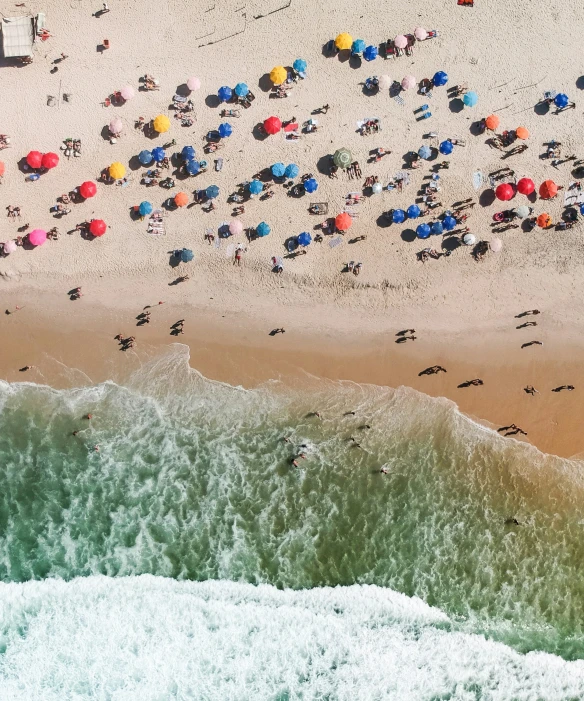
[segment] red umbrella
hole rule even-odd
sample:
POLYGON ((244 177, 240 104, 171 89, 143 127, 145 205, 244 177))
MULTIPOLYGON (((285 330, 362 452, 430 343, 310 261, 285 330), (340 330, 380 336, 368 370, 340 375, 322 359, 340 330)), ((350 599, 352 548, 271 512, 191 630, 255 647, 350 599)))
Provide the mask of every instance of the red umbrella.
POLYGON ((90 223, 89 230, 92 235, 97 237, 102 236, 106 232, 107 228, 105 221, 98 219, 93 219, 90 223))
POLYGON ((556 196, 558 192, 558 187, 553 180, 545 180, 541 185, 539 189, 539 194, 542 199, 550 199, 556 196))
POLYGON ((495 192, 496 196, 499 200, 506 201, 510 200, 514 197, 515 193, 514 189, 512 185, 508 183, 503 183, 497 187, 495 192))
POLYGON ((535 184, 531 179, 524 177, 519 180, 517 184, 517 189, 519 193, 524 195, 528 195, 534 192, 535 188, 535 184))
POLYGON ((43 155, 41 163, 42 167, 46 169, 51 169, 57 166, 59 162, 59 157, 56 153, 48 152, 43 155))
POLYGON ((264 121, 263 126, 265 131, 269 134, 273 135, 277 133, 281 130, 282 126, 281 120, 277 117, 271 116, 264 121))
POLYGON ((352 221, 351 217, 348 213, 344 212, 336 216, 335 220, 335 224, 336 228, 340 231, 347 231, 351 227, 352 221))
POLYGON ((32 151, 28 153, 26 161, 30 168, 36 169, 41 167, 42 163, 43 154, 38 151, 32 151))
POLYGON ((82 183, 79 189, 80 195, 85 199, 93 197, 97 193, 97 188, 94 182, 90 181, 87 181, 82 183))

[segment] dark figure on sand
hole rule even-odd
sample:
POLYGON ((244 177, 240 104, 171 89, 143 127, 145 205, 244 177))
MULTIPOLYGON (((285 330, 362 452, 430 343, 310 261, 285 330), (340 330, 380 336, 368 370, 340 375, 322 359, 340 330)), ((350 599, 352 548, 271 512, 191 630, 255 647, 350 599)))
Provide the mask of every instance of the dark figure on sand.
POLYGON ((428 368, 427 368, 419 373, 418 372, 418 376, 429 375, 437 374, 441 372, 442 372, 446 373, 447 371, 442 366, 436 365, 428 368))

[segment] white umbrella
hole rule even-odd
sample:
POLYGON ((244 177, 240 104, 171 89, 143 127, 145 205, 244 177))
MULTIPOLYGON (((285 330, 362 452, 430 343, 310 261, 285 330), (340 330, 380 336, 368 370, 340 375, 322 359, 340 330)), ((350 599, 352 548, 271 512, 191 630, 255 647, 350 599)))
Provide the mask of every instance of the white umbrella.
POLYGON ((415 77, 411 75, 406 75, 403 79, 401 83, 402 88, 405 90, 411 89, 415 87, 417 82, 415 77))
POLYGON ((503 246, 502 242, 499 238, 495 238, 490 241, 489 246, 491 250, 492 251, 496 253, 500 252, 503 246))
POLYGON ((196 77, 192 77, 187 80, 187 87, 191 90, 196 90, 200 89, 201 85, 201 82, 199 78, 196 77))
POLYGON ((114 117, 109 124, 109 131, 113 134, 117 135, 121 133, 123 129, 123 124, 122 120, 118 117, 114 117))
POLYGON ((530 209, 527 205, 523 205, 518 207, 514 210, 516 215, 520 218, 522 219, 527 217, 530 213, 530 209))
POLYGON ((133 98, 135 93, 133 87, 129 85, 128 85, 124 87, 123 87, 120 92, 123 99, 127 101, 133 98))
POLYGON ((463 239, 463 243, 468 246, 474 245, 476 242, 476 237, 472 234, 466 234, 463 239))
POLYGON ((234 219, 229 224, 229 230, 232 235, 237 235, 242 233, 244 228, 243 224, 240 220, 234 219))
POLYGON ((392 79, 387 75, 383 75, 379 77, 379 81, 378 83, 380 91, 381 90, 386 90, 390 88, 393 83, 392 79))
POLYGON ((404 49, 407 47, 408 43, 408 39, 403 35, 399 35, 395 37, 394 42, 395 46, 400 49, 404 49))
POLYGON ((414 35, 417 40, 422 41, 426 39, 428 35, 427 31, 422 27, 416 27, 414 31, 414 35))
POLYGON ((17 248, 17 244, 14 240, 10 240, 5 243, 4 242, 3 249, 5 254, 9 254, 15 252, 17 248))
POLYGON ((379 183, 374 183, 372 186, 372 191, 374 194, 378 194, 382 192, 382 185, 379 183))

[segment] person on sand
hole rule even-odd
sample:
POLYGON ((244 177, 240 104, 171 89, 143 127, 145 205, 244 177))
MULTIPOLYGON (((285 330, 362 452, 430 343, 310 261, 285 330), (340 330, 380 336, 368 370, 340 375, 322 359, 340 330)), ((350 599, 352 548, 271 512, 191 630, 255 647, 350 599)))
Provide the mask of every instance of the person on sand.
POLYGON ((87 420, 91 420, 93 417, 91 416, 93 415, 89 413, 87 414, 86 414, 84 418, 87 420))
POLYGON ((524 391, 528 394, 532 396, 535 396, 536 393, 539 393, 533 386, 529 385, 524 388, 524 391))
POLYGON ((95 453, 100 451, 99 445, 94 445, 93 449, 95 453))
POLYGON ((534 340, 534 341, 527 342, 521 345, 521 349, 535 345, 543 346, 543 342, 534 340))
POLYGON ((77 436, 79 432, 79 430, 74 430, 71 435, 73 436, 77 436))
POLYGON ((21 368, 20 367, 20 372, 24 372, 34 368, 36 366, 32 365, 27 365, 21 368))
POLYGON ((23 308, 17 305, 16 305, 14 310, 12 311, 11 311, 7 309, 5 310, 5 314, 8 315, 15 313, 23 308))
POLYGON ((389 468, 385 466, 382 466, 379 471, 380 473, 385 475, 389 474, 389 468))
POLYGON ((559 391, 566 390, 571 391, 575 389, 575 387, 571 385, 561 385, 551 390, 554 392, 561 392, 559 391))

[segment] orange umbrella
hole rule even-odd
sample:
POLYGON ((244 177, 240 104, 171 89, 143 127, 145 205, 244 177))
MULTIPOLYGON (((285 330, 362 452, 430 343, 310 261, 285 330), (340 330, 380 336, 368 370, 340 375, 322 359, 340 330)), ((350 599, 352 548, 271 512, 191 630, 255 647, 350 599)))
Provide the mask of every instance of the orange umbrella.
POLYGON ((549 214, 545 213, 541 213, 537 218, 537 225, 542 228, 547 228, 552 225, 552 220, 549 214))
POLYGON ((500 119, 497 115, 491 114, 493 115, 488 116, 485 121, 486 127, 490 130, 495 130, 500 124, 500 119))
POLYGON ((558 192, 558 187, 553 180, 545 180, 541 185, 539 189, 539 194, 542 199, 550 199, 556 196, 558 192))
POLYGON ((336 228, 340 231, 347 231, 351 227, 352 221, 351 217, 348 213, 344 212, 336 216, 335 220, 335 224, 336 228))
POLYGON ((524 127, 521 126, 516 129, 516 134, 518 138, 524 140, 528 139, 530 135, 528 130, 524 127))
POLYGON ((174 200, 175 204, 180 207, 186 206, 189 200, 189 199, 188 195, 184 192, 180 192, 175 195, 174 200))

